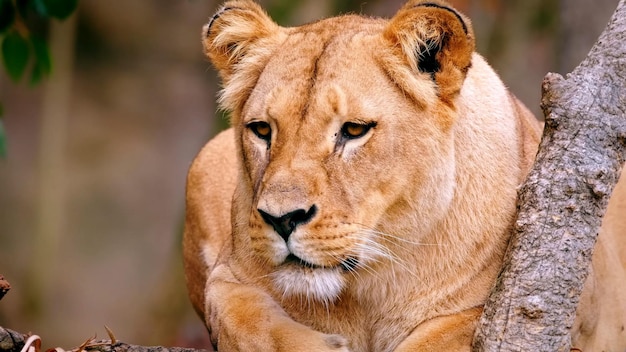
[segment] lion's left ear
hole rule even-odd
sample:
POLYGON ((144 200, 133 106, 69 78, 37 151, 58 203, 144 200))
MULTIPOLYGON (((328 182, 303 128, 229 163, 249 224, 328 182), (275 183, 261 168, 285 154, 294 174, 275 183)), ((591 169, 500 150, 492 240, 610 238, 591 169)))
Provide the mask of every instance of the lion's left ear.
POLYGON ((439 97, 445 101, 450 102, 459 92, 468 69, 471 65, 471 60, 475 47, 474 35, 469 19, 442 1, 409 1, 390 21, 384 33, 385 38, 389 41, 392 47, 400 48, 403 56, 413 71, 431 74, 437 86, 439 97))
POLYGON ((275 24, 257 3, 249 0, 232 0, 225 3, 211 19, 209 23, 203 27, 203 36, 202 40, 205 53, 220 72, 225 79, 233 72, 233 67, 264 39, 274 36, 279 30, 279 26, 275 24))
POLYGON ((203 28, 202 40, 205 53, 217 69, 222 80, 223 88, 220 98, 220 106, 226 110, 233 111, 238 110, 255 84, 262 69, 276 47, 284 37, 280 27, 274 22, 256 2, 249 0, 232 0, 225 3, 203 28))

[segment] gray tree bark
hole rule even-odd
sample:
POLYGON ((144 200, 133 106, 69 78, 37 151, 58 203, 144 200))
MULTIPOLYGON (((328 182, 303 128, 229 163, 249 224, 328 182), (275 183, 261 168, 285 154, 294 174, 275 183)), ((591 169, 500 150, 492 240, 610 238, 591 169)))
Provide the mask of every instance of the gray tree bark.
POLYGON ((546 124, 536 163, 519 193, 517 222, 504 261, 504 266, 481 317, 474 340, 473 351, 570 351, 570 329, 574 321, 576 309, 588 271, 597 234, 612 191, 619 177, 626 155, 626 0, 621 0, 607 27, 584 61, 565 79, 557 74, 548 74, 543 81, 542 109, 546 118, 546 124))

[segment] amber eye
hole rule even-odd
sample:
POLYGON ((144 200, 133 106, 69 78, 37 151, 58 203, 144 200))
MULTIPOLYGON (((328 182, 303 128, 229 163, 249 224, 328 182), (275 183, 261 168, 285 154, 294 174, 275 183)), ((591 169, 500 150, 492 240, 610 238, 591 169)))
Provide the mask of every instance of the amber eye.
POLYGON ((269 124, 265 122, 261 121, 257 121, 248 124, 247 127, 248 128, 258 137, 263 140, 268 141, 271 139, 271 128, 269 124))
POLYGON ((341 132, 343 137, 349 139, 356 139, 364 136, 371 128, 376 126, 376 123, 361 123, 347 122, 342 125, 341 132))

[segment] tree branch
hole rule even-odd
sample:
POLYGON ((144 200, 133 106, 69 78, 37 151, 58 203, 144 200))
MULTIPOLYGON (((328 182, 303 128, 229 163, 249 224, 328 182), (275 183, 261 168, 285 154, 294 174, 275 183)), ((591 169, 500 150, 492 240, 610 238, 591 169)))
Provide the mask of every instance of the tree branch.
POLYGON ((473 351, 570 351, 570 330, 575 318, 575 312, 589 268, 596 238, 612 191, 619 178, 626 154, 626 0, 621 0, 609 24, 584 61, 565 79, 557 74, 550 73, 544 78, 542 102, 546 123, 536 162, 519 194, 517 222, 504 260, 504 266, 485 308, 474 339, 473 351))
MULTIPOLYGON (((144 346, 132 345, 121 342, 108 340, 104 340, 96 341, 89 338, 83 345, 70 351, 83 352, 95 351, 100 352, 209 352, 209 350, 174 347, 169 348, 157 346, 152 347, 144 346)), ((20 333, 0 327, 0 352, 18 352, 22 350, 30 335, 20 333)), ((64 352, 63 349, 58 348, 51 351, 64 352)), ((35 349, 36 352, 39 352, 39 344, 35 349)))

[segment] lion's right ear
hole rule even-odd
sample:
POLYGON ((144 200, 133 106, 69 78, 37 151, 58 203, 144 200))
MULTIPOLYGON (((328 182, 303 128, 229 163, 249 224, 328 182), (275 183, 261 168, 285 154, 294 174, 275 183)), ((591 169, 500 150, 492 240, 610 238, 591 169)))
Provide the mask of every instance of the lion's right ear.
POLYGON ((267 48, 268 41, 278 36, 280 28, 264 11, 257 3, 247 0, 236 0, 226 2, 203 28, 202 43, 203 41, 204 52, 218 70, 226 86, 238 65, 244 58, 255 54, 255 49, 262 47, 267 48))
POLYGON ((444 101, 450 103, 459 92, 471 63, 475 45, 473 31, 469 20, 442 0, 410 0, 391 20, 384 33, 385 37, 390 43, 391 47, 399 51, 398 57, 402 57, 414 73, 425 73, 430 75, 437 86, 439 98, 444 101))

